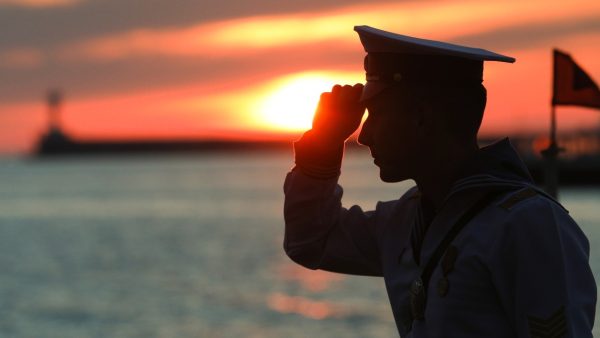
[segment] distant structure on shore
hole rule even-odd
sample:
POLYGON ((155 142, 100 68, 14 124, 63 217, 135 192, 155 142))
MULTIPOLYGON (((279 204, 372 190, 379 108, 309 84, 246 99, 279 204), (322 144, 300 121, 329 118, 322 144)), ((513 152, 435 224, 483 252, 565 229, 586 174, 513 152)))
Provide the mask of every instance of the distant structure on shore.
POLYGON ((253 150, 290 149, 289 142, 261 141, 237 141, 201 139, 195 140, 115 140, 108 141, 102 140, 89 141, 76 140, 63 131, 60 126, 61 107, 63 96, 59 90, 52 90, 48 92, 47 101, 49 121, 46 133, 42 135, 38 141, 33 154, 38 157, 78 155, 121 154, 148 153, 170 153, 193 152, 226 151, 249 151, 253 150))
MULTIPOLYGON (((558 179, 561 185, 600 185, 600 130, 588 130, 561 134, 556 139, 558 143, 563 151, 557 161, 558 179)), ((536 184, 541 185, 545 184, 546 175, 545 170, 546 162, 541 153, 550 143, 550 139, 533 135, 520 135, 510 137, 510 141, 517 150, 527 166, 536 184)), ((491 143, 497 139, 480 139, 480 144, 484 145, 491 143)))

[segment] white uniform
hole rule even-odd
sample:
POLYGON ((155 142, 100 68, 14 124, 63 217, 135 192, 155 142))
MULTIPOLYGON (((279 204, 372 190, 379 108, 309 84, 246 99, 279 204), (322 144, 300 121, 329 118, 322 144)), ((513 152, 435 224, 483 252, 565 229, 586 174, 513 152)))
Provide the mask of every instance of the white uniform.
POLYGON ((483 150, 485 157, 469 176, 457 182, 429 227, 422 243, 419 266, 416 262, 410 237, 417 218, 420 199, 416 187, 410 190, 399 200, 378 203, 375 210, 365 212, 359 206, 341 207, 342 189, 335 179, 310 178, 297 168, 288 174, 285 183, 285 233, 284 248, 291 259, 308 268, 358 275, 383 276, 400 337, 591 337, 596 303, 596 285, 588 263, 589 247, 587 238, 562 206, 533 187, 521 162, 507 140, 483 150), (444 237, 462 215, 488 191, 498 188, 511 189, 496 198, 472 219, 451 243, 456 257, 444 256, 433 272, 427 290, 427 300, 424 320, 413 320, 410 312, 409 292, 411 284, 420 274, 423 267, 444 237))

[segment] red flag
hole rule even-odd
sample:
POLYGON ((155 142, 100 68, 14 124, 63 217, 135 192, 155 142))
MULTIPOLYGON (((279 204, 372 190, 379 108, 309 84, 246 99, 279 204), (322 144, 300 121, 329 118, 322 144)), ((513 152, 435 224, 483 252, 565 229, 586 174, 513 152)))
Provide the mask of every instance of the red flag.
POLYGON ((575 63, 571 56, 554 48, 554 71, 553 92, 552 105, 572 105, 596 108, 600 109, 600 90, 598 86, 584 70, 575 63))

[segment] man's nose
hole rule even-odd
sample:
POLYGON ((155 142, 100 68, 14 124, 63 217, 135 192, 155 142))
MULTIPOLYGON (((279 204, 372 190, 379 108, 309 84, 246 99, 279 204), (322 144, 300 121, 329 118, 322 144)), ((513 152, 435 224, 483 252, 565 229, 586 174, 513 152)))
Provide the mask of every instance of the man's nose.
POLYGON ((363 145, 368 146, 372 145, 373 132, 372 127, 372 123, 371 119, 368 115, 366 119, 364 122, 358 137, 358 142, 363 145))

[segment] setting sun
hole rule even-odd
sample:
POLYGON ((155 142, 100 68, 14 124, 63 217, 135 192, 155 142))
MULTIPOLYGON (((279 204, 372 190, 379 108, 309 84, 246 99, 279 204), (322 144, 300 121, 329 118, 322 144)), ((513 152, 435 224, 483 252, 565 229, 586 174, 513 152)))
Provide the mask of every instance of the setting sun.
POLYGON ((310 129, 315 110, 317 106, 320 94, 323 92, 330 91, 335 84, 353 84, 358 82, 362 82, 362 76, 352 73, 311 72, 298 74, 283 78, 275 83, 271 92, 259 106, 259 114, 261 122, 267 125, 268 128, 289 131, 298 131, 310 129))

